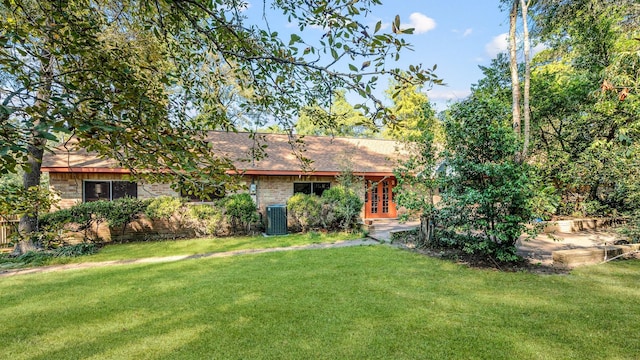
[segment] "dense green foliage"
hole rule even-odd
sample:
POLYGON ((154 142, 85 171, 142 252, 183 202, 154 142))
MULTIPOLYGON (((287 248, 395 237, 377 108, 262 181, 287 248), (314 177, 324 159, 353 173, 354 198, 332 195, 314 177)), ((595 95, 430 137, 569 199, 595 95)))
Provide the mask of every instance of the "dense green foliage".
POLYGON ((228 227, 224 209, 219 206, 214 206, 203 204, 199 204, 197 205, 192 205, 187 208, 187 216, 193 224, 196 233, 202 236, 209 236, 211 235, 216 236, 224 234, 227 230, 228 227))
POLYGON ((510 107, 497 99, 477 93, 466 100, 453 106, 448 118, 445 123, 447 142, 445 157, 449 171, 443 178, 442 202, 439 216, 440 222, 445 228, 447 241, 454 242, 470 253, 480 252, 492 256, 502 261, 511 261, 516 259, 516 242, 525 229, 525 225, 531 218, 529 203, 531 196, 526 164, 518 163, 515 155, 518 148, 518 142, 512 128, 510 118, 510 107))
POLYGON ((249 233, 251 225, 259 220, 256 204, 248 193, 240 193, 231 195, 221 200, 221 205, 225 208, 225 213, 230 222, 231 226, 234 231, 238 229, 245 229, 249 233))
POLYGON ((287 202, 288 215, 291 217, 293 226, 303 231, 307 231, 311 229, 342 230, 352 231, 359 229, 360 215, 361 211, 364 204, 362 200, 353 189, 342 185, 333 186, 324 192, 321 197, 299 193, 291 197, 287 202))
POLYGON ((438 171, 438 165, 443 166, 443 162, 438 163, 439 148, 442 144, 442 125, 435 117, 435 113, 430 104, 425 102, 422 106, 422 111, 416 123, 416 128, 406 134, 403 151, 407 154, 399 161, 394 169, 394 174, 398 182, 394 190, 394 202, 410 211, 405 216, 418 215, 424 228, 420 233, 418 241, 420 245, 429 245, 433 240, 436 208, 435 203, 435 197, 439 186, 438 171), (435 139, 439 138, 440 142, 435 139))
POLYGON ((151 199, 144 211, 146 215, 150 218, 155 219, 163 219, 167 220, 178 213, 183 208, 185 201, 184 199, 177 197, 165 196, 162 196, 151 199))
POLYGON ((360 215, 364 203, 360 196, 351 188, 346 187, 342 185, 334 186, 327 190, 322 195, 322 201, 324 210, 323 219, 325 225, 328 229, 357 230, 360 222, 360 215))
POLYGON ((366 137, 372 137, 377 129, 374 124, 371 124, 362 112, 354 108, 351 104, 347 102, 345 90, 334 91, 327 104, 316 104, 303 108, 299 117, 295 125, 295 133, 302 135, 331 136, 366 137))
POLYGON ((200 183, 218 184, 232 181, 224 172, 233 166, 222 155, 212 153, 203 138, 202 129, 238 129, 253 113, 269 116, 289 129, 302 107, 329 99, 339 87, 359 94, 369 103, 360 108, 373 119, 387 120, 386 113, 371 90, 383 73, 406 83, 422 83, 433 78, 431 71, 414 65, 404 73, 385 64, 387 59, 397 59, 407 45, 404 36, 413 30, 402 28, 399 16, 387 33, 380 22, 374 27, 367 27, 365 16, 378 0, 358 1, 336 0, 320 3, 301 0, 287 1, 273 0, 264 4, 280 10, 295 31, 285 37, 270 31, 267 18, 250 20, 242 15, 246 3, 229 0, 205 1, 158 1, 151 3, 132 0, 96 2, 77 0, 61 2, 49 1, 12 0, 0 3, 2 19, 0 61, 0 88, 8 97, 1 106, 2 138, 0 153, 0 173, 14 172, 33 158, 39 159, 44 143, 39 140, 55 140, 54 132, 74 134, 83 147, 114 159, 133 171, 135 177, 156 181, 181 179, 180 184, 195 191, 200 183), (301 35, 315 27, 327 30, 321 40, 301 35), (202 114, 194 124, 191 115, 202 114))
POLYGON ((583 0, 576 2, 542 2, 533 7, 539 38, 547 43, 547 48, 534 59, 532 78, 532 93, 534 110, 532 120, 532 159, 540 170, 540 176, 556 189, 561 198, 557 211, 560 215, 608 215, 632 211, 640 206, 639 186, 638 141, 640 137, 640 98, 637 93, 640 82, 640 43, 636 40, 640 35, 640 9, 635 1, 607 1, 583 0))
POLYGON ((289 198, 287 202, 287 213, 291 220, 294 227, 304 232, 308 231, 310 229, 322 227, 322 202, 321 198, 315 195, 309 195, 301 193, 298 193, 289 198))
POLYGON ((83 232, 85 240, 98 240, 94 231, 99 224, 105 223, 112 228, 121 229, 123 234, 128 224, 144 215, 152 219, 164 220, 174 224, 174 229, 186 228, 194 230, 197 235, 225 235, 251 231, 250 227, 258 221, 258 216, 255 204, 248 194, 235 194, 211 204, 202 204, 194 205, 186 203, 183 199, 170 197, 160 197, 149 200, 143 200, 128 198, 124 198, 111 201, 97 201, 78 204, 68 209, 64 209, 46 214, 41 217, 42 231, 36 233, 47 237, 49 245, 60 242, 59 231, 63 229, 83 232))

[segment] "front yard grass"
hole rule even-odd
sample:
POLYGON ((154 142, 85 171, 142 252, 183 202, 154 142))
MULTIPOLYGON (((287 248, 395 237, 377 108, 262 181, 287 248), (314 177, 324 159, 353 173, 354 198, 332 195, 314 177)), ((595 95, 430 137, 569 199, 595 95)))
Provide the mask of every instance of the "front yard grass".
POLYGON ((201 259, 159 264, 143 264, 26 275, 0 279, 0 336, 3 340, 0 355, 4 359, 407 359, 636 359, 640 351, 640 261, 625 261, 576 269, 568 275, 541 275, 478 270, 385 246, 372 246, 259 254, 213 259, 201 259))
MULTIPOLYGON (((207 238, 172 240, 141 242, 134 242, 122 244, 115 243, 105 245, 97 254, 73 257, 48 258, 37 265, 44 265, 121 260, 126 260, 177 255, 189 255, 222 252, 249 249, 260 249, 324 243, 334 243, 340 241, 358 239, 363 237, 361 233, 348 233, 344 232, 332 233, 324 233, 311 232, 303 234, 299 233, 280 236, 244 236, 213 238, 207 238)), ((29 266, 31 264, 20 264, 6 255, 0 259, 0 269, 8 269, 29 266)))

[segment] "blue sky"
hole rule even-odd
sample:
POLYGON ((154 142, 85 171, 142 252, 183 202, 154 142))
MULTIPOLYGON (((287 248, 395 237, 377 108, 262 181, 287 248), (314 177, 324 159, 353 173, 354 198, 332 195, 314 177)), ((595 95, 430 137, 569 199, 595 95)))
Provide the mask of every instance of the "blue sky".
MULTIPOLYGON (((396 14, 400 16, 403 27, 414 27, 416 32, 405 39, 413 45, 414 50, 405 52, 398 63, 398 67, 405 68, 410 64, 422 64, 425 68, 438 64, 436 73, 448 85, 435 87, 427 92, 430 100, 436 104, 439 110, 443 110, 449 102, 462 99, 468 95, 471 84, 475 83, 483 76, 477 65, 488 65, 491 59, 507 48, 506 35, 508 28, 508 13, 500 10, 498 0, 490 1, 466 0, 383 0, 383 5, 374 8, 374 12, 366 18, 371 21, 371 26, 380 20, 384 26, 390 26, 396 14)), ((275 14, 268 12, 270 29, 286 34, 291 25, 275 14)), ((253 19, 262 17, 263 1, 250 0, 250 5, 245 14, 253 19)), ((378 91, 384 90, 388 84, 381 83, 378 91)), ((304 31, 321 31, 310 28, 304 31)))

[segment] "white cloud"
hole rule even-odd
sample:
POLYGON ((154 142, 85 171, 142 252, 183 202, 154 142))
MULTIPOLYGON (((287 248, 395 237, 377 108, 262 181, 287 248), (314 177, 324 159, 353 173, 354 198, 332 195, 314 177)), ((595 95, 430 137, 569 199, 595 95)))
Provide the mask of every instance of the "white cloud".
POLYGON ((403 24, 402 29, 410 28, 414 28, 414 33, 417 34, 425 33, 435 28, 436 24, 435 20, 423 14, 415 12, 409 16, 409 23, 403 24))
POLYGON ((531 49, 532 56, 539 53, 540 52, 546 49, 548 49, 547 48, 546 44, 541 43, 535 46, 531 49))
POLYGON ((428 90, 427 93, 429 100, 434 101, 446 101, 461 100, 467 97, 471 94, 471 90, 461 90, 445 89, 439 88, 441 89, 436 89, 428 90))
POLYGON ((462 36, 465 37, 466 37, 472 34, 473 30, 472 28, 468 28, 463 32, 462 36))
POLYGON ((485 50, 487 54, 490 58, 494 58, 500 53, 507 51, 508 47, 508 37, 507 33, 502 33, 502 34, 495 36, 489 43, 485 45, 485 50))

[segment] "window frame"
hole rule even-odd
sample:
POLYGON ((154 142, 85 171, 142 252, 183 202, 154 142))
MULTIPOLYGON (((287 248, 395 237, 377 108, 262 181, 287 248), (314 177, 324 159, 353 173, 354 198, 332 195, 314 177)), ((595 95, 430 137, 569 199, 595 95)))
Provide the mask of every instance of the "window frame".
POLYGON ((82 201, 83 203, 103 200, 108 201, 114 201, 114 200, 126 197, 138 198, 138 183, 134 181, 122 180, 111 180, 85 179, 82 183, 82 201), (108 190, 109 194, 108 198, 99 198, 96 200, 91 200, 87 201, 87 189, 86 187, 88 183, 108 183, 108 190), (124 183, 135 184, 135 196, 131 196, 131 194, 125 193, 125 196, 114 198, 114 183, 124 183))
POLYGON ((331 188, 331 182, 329 181, 313 181, 303 182, 297 181, 299 182, 293 182, 293 194, 304 193, 302 194, 321 196, 323 192, 331 188), (300 191, 296 191, 296 185, 300 185, 303 184, 309 184, 310 190, 310 192, 308 193, 300 191), (321 186, 324 187, 320 193, 320 194, 317 193, 315 189, 316 184, 321 186))

